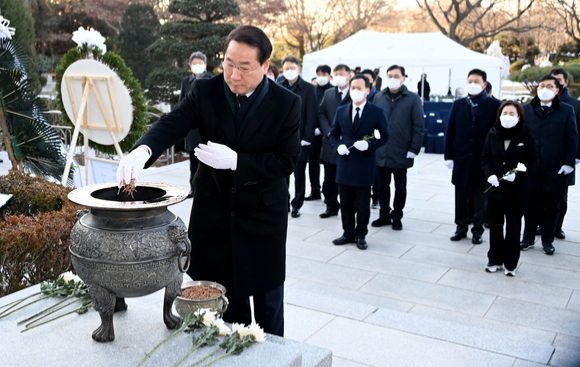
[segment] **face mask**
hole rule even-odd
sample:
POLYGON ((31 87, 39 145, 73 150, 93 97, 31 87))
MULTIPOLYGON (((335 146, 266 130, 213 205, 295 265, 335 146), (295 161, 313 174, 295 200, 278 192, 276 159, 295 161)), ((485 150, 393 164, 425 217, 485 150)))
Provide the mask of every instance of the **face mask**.
POLYGON ((500 122, 503 127, 507 129, 514 128, 512 127, 516 126, 519 120, 519 118, 515 116, 507 115, 501 115, 500 118, 500 122))
POLYGON ((317 83, 319 86, 323 86, 327 85, 329 81, 329 77, 327 76, 317 76, 316 79, 317 83))
POLYGON ((362 102, 365 98, 365 93, 366 91, 353 90, 351 89, 349 93, 351 98, 354 103, 358 103, 362 102))
POLYGON ((194 74, 199 75, 203 73, 206 69, 206 66, 202 64, 196 64, 192 66, 192 70, 194 74))
POLYGON ((544 89, 540 89, 537 91, 537 95, 540 100, 546 102, 551 101, 555 96, 556 95, 555 92, 550 90, 546 88, 542 88, 544 89))
POLYGON ((337 87, 342 88, 347 85, 347 77, 345 76, 335 76, 334 80, 337 87))
POLYGON ((267 77, 273 81, 275 81, 275 79, 273 75, 267 75, 267 77))
POLYGON ((481 93, 483 89, 481 85, 474 83, 469 83, 467 87, 467 93, 473 96, 477 95, 481 93))
POLYGON ((291 81, 295 80, 298 76, 298 72, 296 70, 292 70, 291 69, 284 71, 284 73, 283 74, 286 79, 286 80, 291 81))
POLYGON ((401 86, 401 81, 400 79, 392 78, 387 78, 386 80, 386 84, 389 89, 392 90, 398 90, 401 86))

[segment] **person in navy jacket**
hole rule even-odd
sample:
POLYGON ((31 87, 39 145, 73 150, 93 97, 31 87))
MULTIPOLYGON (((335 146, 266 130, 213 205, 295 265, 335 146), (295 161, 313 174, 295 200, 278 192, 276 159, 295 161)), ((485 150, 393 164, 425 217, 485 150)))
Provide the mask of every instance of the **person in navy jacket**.
POLYGON ((387 119, 383 109, 367 101, 370 90, 370 81, 366 76, 359 74, 353 77, 350 83, 350 95, 352 102, 338 108, 330 131, 329 138, 333 148, 338 153, 337 164, 336 182, 339 186, 343 231, 343 235, 332 242, 336 245, 343 245, 349 243, 356 243, 358 248, 362 250, 368 248, 365 238, 370 215, 370 187, 374 184, 375 172, 375 152, 378 147, 386 143, 388 138, 387 119), (375 137, 375 129, 380 133, 380 137, 375 137))

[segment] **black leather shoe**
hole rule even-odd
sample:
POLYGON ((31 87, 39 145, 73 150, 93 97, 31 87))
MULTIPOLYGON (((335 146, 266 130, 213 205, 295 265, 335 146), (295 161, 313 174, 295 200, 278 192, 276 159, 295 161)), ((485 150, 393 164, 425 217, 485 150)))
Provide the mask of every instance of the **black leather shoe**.
POLYGON ((381 227, 383 226, 392 224, 390 217, 389 219, 379 218, 371 223, 371 226, 374 227, 381 227))
POLYGON ((481 244, 482 244, 483 240, 482 241, 482 236, 479 234, 473 234, 472 239, 472 243, 476 245, 481 244))
POLYGON ((319 200, 321 199, 321 195, 322 194, 313 192, 308 196, 306 196, 304 200, 307 201, 319 200))
POLYGON ((402 222, 399 220, 393 220, 392 225, 392 229, 395 230, 402 230, 403 228, 402 222))
POLYGON ((467 237, 466 233, 461 233, 457 232, 452 236, 451 235, 450 240, 453 241, 458 241, 462 239, 467 237))
POLYGON ((355 243, 355 239, 351 238, 348 238, 344 236, 342 236, 332 241, 334 245, 344 245, 350 243, 355 243))
POLYGON ((321 214, 320 215, 321 218, 328 218, 333 216, 337 216, 338 214, 338 212, 332 211, 328 211, 328 210, 321 214))
POLYGON ((367 242, 363 239, 358 239, 354 240, 356 241, 357 248, 361 250, 366 250, 368 247, 367 242))
POLYGON ((520 244, 520 250, 525 251, 526 251, 534 247, 534 243, 529 243, 522 241, 520 244))
POLYGON ((293 218, 297 218, 300 217, 301 214, 297 208, 293 208, 291 214, 291 215, 293 218))
POLYGON ((560 230, 556 230, 555 234, 555 238, 560 239, 565 239, 565 234, 563 230, 559 229, 560 230))
POLYGON ((555 251, 555 249, 552 244, 545 244, 544 242, 543 247, 543 252, 548 255, 553 255, 555 251))
POLYGON ((187 196, 187 198, 193 198, 194 194, 194 191, 192 190, 191 189, 187 196))

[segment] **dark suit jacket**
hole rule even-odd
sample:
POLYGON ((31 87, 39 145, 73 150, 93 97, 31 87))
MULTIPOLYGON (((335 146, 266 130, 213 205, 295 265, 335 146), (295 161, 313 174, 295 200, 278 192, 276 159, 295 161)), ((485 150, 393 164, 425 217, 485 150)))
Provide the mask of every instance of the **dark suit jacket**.
POLYGON ((320 128, 323 137, 322 141, 321 160, 322 161, 332 164, 336 164, 336 150, 333 148, 328 136, 338 107, 344 105, 351 103, 351 99, 349 94, 341 101, 337 86, 326 91, 319 107, 319 118, 320 128))
POLYGON ((196 80, 183 102, 171 112, 160 119, 135 145, 147 144, 152 150, 152 156, 146 164, 148 168, 165 149, 187 134, 191 129, 198 129, 203 144, 210 141, 228 146, 238 153, 237 171, 214 169, 204 164, 200 164, 194 179, 196 189, 189 226, 189 235, 192 244, 191 265, 188 273, 193 279, 217 281, 226 287, 229 295, 237 297, 263 293, 281 286, 285 278, 285 249, 287 226, 287 205, 288 187, 285 178, 292 174, 300 151, 299 123, 300 119, 300 99, 294 94, 265 77, 269 89, 247 124, 240 137, 236 139, 236 127, 233 112, 226 97, 224 77, 220 74, 210 79, 196 80))
POLYGON ((374 183, 375 171, 375 153, 376 149, 387 142, 388 138, 388 132, 387 119, 383 109, 367 101, 364 107, 361 117, 356 128, 353 126, 352 113, 352 103, 339 107, 336 113, 329 137, 336 155, 337 155, 337 168, 336 181, 338 184, 351 186, 366 186, 371 187, 374 183), (351 147, 356 141, 361 140, 366 136, 374 136, 375 129, 379 130, 380 134, 380 139, 373 139, 369 141, 369 149, 366 151, 360 151, 354 147, 350 148, 350 153, 347 155, 338 155, 337 148, 342 144, 351 147))
MULTIPOLYGON (((570 96, 568 88, 564 88, 560 95, 561 101, 570 105, 574 108, 575 117, 576 119, 577 129, 579 132, 579 139, 578 150, 577 154, 576 159, 580 159, 580 101, 570 96)), ((568 183, 570 185, 574 185, 575 183, 576 169, 571 174, 567 175, 568 183)))
MULTIPOLYGON (((318 106, 315 86, 305 81, 299 76, 296 82, 293 86, 292 91, 301 98, 302 103, 300 125, 300 139, 312 143, 314 138, 314 131, 318 124, 318 106)), ((310 146, 302 146, 299 161, 307 161, 310 153, 310 146)), ((279 83, 279 84, 286 88, 288 87, 288 83, 285 79, 279 83)))
MULTIPOLYGON (((199 132, 197 130, 193 130, 185 137, 185 150, 192 152, 199 144, 200 142, 199 132)), ((183 78, 181 84, 181 90, 178 102, 179 104, 184 99, 187 93, 191 90, 191 86, 196 79, 195 73, 183 78)), ((201 75, 200 79, 209 79, 213 76, 206 71, 201 75)))

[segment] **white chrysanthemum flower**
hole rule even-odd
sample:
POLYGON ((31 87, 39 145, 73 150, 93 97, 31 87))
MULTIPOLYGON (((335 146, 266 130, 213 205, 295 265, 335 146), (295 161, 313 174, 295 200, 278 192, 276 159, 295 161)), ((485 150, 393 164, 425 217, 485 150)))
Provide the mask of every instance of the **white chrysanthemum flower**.
POLYGON ((261 343, 265 341, 265 333, 263 329, 256 323, 252 323, 252 324, 248 326, 248 328, 249 334, 253 335, 255 339, 255 341, 261 343))
POLYGON ((375 129, 374 131, 374 135, 375 139, 381 139, 381 137, 380 133, 378 129, 375 129))
POLYGON ((77 31, 73 32, 72 40, 80 46, 85 43, 91 46, 95 46, 102 50, 103 54, 107 52, 105 41, 106 40, 99 32, 94 29, 85 30, 82 26, 77 31))
POLYGON ((194 316, 198 316, 203 313, 203 317, 202 322, 206 327, 210 327, 216 318, 217 312, 211 310, 209 309, 203 308, 195 311, 194 316))
POLYGON ((75 283, 82 282, 81 278, 77 275, 73 273, 71 271, 60 274, 62 275, 59 276, 62 277, 65 282, 67 283, 71 280, 73 280, 75 283))
POLYGON ((218 318, 213 321, 212 325, 218 328, 218 335, 223 336, 227 335, 227 334, 231 333, 231 332, 230 328, 226 325, 223 319, 219 318, 218 318))
POLYGON ((526 172, 527 171, 527 167, 522 163, 518 163, 516 169, 516 171, 522 172, 526 172))
POLYGON ((241 338, 245 337, 244 336, 249 334, 249 332, 248 328, 246 328, 244 324, 237 323, 233 323, 232 326, 232 333, 237 331, 240 337, 241 338))

